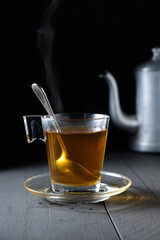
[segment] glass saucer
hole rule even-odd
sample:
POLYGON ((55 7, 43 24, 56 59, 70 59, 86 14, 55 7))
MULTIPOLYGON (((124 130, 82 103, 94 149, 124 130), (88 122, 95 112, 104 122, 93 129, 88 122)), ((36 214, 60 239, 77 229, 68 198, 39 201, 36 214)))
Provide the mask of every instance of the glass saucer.
POLYGON ((101 181, 100 188, 99 192, 67 192, 61 193, 53 192, 51 188, 50 174, 43 174, 35 176, 30 178, 24 182, 24 188, 31 193, 47 199, 48 200, 52 202, 64 204, 65 203, 82 203, 86 204, 91 203, 95 203, 103 201, 107 199, 112 196, 119 194, 125 191, 131 186, 132 182, 129 178, 123 175, 106 171, 103 171, 101 181))

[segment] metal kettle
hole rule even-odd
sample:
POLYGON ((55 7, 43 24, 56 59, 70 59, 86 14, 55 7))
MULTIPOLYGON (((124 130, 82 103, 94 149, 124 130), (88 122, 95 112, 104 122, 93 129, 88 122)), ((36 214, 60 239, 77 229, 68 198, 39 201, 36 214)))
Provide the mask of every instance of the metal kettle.
POLYGON ((152 49, 153 54, 152 59, 142 64, 135 69, 136 87, 136 115, 129 116, 124 113, 121 109, 120 105, 119 94, 117 84, 115 79, 111 73, 107 72, 104 74, 99 75, 99 77, 104 78, 107 83, 109 87, 109 109, 112 120, 114 124, 123 129, 128 131, 133 132, 131 139, 130 144, 131 149, 136 151, 143 152, 160 152, 160 48, 157 47, 152 49))

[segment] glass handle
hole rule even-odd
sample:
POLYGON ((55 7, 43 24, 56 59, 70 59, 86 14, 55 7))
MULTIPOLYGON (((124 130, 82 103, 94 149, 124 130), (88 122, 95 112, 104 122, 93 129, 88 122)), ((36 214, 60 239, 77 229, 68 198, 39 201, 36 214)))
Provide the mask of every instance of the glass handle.
POLYGON ((41 140, 45 142, 46 138, 44 135, 41 119, 41 116, 23 116, 24 123, 26 135, 28 143, 31 143, 36 140, 41 140))

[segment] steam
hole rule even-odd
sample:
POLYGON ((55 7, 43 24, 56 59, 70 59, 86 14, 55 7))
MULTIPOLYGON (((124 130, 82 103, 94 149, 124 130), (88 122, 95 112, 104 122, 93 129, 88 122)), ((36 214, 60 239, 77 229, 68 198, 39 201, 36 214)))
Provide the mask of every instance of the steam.
POLYGON ((38 44, 40 52, 44 62, 45 68, 47 85, 49 89, 49 93, 51 102, 51 104, 55 112, 61 112, 63 109, 63 105, 61 99, 57 82, 57 79, 55 71, 52 60, 52 53, 54 37, 54 27, 52 23, 53 17, 53 16, 61 1, 62 0, 52 0, 52 1, 45 11, 44 14, 40 28, 38 31, 38 44))

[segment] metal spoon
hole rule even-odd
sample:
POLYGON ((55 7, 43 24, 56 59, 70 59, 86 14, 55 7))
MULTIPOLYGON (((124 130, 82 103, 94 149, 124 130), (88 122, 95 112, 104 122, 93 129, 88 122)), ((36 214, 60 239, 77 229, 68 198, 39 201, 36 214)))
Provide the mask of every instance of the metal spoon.
POLYGON ((45 92, 42 87, 35 83, 34 83, 31 85, 32 89, 38 98, 49 115, 52 116, 55 122, 55 128, 57 133, 57 139, 60 145, 62 152, 61 156, 60 158, 56 160, 56 165, 58 169, 62 174, 72 177, 73 175, 73 174, 77 176, 77 178, 79 178, 83 176, 83 181, 85 177, 86 181, 88 179, 93 180, 97 180, 97 177, 96 177, 84 167, 78 163, 72 160, 70 160, 68 155, 67 150, 60 134, 61 132, 61 130, 58 124, 54 113, 52 109, 49 101, 45 92))
POLYGON ((35 83, 34 83, 31 85, 32 89, 40 101, 47 112, 50 116, 52 116, 55 122, 55 126, 57 134, 59 132, 60 134, 61 130, 58 124, 54 113, 51 107, 50 103, 46 94, 42 87, 35 83))

